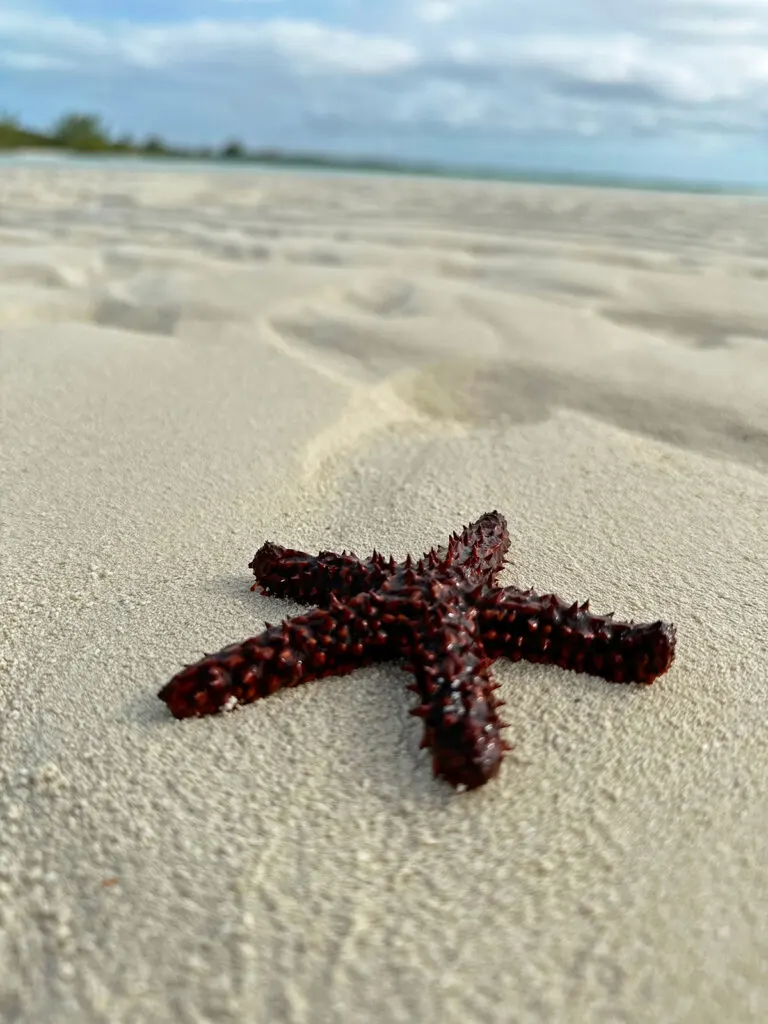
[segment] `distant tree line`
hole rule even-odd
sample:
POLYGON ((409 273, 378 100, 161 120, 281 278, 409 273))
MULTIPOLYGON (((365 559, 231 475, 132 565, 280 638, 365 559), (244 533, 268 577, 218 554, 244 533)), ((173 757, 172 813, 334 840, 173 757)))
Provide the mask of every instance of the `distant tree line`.
POLYGON ((249 149, 238 139, 231 137, 218 146, 184 147, 171 145, 158 135, 150 135, 141 140, 127 134, 112 137, 99 116, 94 114, 72 113, 60 117, 48 131, 37 131, 24 127, 19 119, 9 114, 0 114, 0 151, 19 149, 60 149, 81 154, 102 155, 106 154, 204 160, 218 159, 236 162, 255 162, 299 166, 330 167, 365 170, 406 171, 410 173, 433 172, 435 168, 428 166, 404 165, 383 160, 360 158, 348 158, 312 153, 293 153, 271 148, 249 149))
POLYGON ((34 131, 23 126, 18 118, 8 114, 0 115, 0 150, 24 148, 58 148, 80 153, 117 153, 180 157, 244 159, 248 155, 245 148, 237 139, 229 140, 219 147, 184 148, 170 145, 158 135, 150 135, 141 141, 128 134, 112 137, 98 115, 73 113, 61 116, 48 131, 34 131))

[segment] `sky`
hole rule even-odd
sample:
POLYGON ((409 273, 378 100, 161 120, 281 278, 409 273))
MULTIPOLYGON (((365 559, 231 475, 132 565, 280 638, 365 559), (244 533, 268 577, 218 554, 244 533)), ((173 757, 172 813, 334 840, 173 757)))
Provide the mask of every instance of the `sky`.
POLYGON ((25 0, 0 2, 0 108, 37 127, 46 127, 66 111, 94 112, 116 133, 157 134, 181 144, 213 144, 234 136, 249 145, 425 160, 467 166, 768 185, 768 0, 25 0))

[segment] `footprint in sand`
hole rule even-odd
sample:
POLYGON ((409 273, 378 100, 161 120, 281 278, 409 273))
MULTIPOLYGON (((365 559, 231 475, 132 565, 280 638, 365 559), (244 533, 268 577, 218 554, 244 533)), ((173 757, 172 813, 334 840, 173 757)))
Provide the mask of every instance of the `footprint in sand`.
POLYGON ((443 287, 416 286, 406 279, 391 275, 373 276, 350 287, 316 294, 312 299, 287 306, 271 316, 268 322, 288 345, 309 346, 338 361, 347 369, 368 379, 379 379, 407 365, 419 366, 440 360, 453 351, 465 351, 468 338, 479 358, 498 353, 498 343, 493 330, 468 313, 451 290, 443 287))

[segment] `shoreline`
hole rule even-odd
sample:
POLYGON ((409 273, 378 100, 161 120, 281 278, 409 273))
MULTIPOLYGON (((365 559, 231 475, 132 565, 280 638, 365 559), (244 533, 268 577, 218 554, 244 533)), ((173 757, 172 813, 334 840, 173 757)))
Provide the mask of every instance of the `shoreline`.
POLYGON ((632 191, 668 194, 768 198, 768 183, 762 186, 739 184, 723 185, 671 179, 635 179, 609 175, 585 175, 529 170, 496 171, 492 169, 447 167, 420 168, 403 164, 370 168, 334 161, 312 163, 312 159, 263 161, 243 159, 236 160, 223 158, 206 160, 183 156, 158 156, 107 154, 91 155, 54 149, 32 148, 24 151, 0 151, 0 167, 59 163, 70 168, 153 170, 187 173, 283 173, 312 176, 416 179, 496 183, 514 185, 539 185, 554 188, 582 188, 614 191, 632 191))

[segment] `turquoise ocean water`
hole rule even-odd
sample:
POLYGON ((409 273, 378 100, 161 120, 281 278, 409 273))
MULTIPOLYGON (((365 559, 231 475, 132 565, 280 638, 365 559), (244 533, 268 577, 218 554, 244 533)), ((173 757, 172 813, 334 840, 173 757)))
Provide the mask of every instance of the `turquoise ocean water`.
POLYGON ((155 157, 85 156, 61 154, 54 152, 14 152, 0 155, 0 168, 24 166, 34 167, 91 168, 135 171, 240 174, 251 172, 259 174, 288 173, 310 176, 412 176, 446 179, 502 181, 517 183, 564 185, 604 188, 620 188, 683 193, 768 195, 768 190, 747 186, 692 183, 677 180, 635 179, 627 177, 542 173, 534 171, 502 171, 483 169, 444 168, 424 169, 406 166, 382 168, 324 165, 315 166, 287 161, 282 163, 248 161, 200 160, 155 157))

